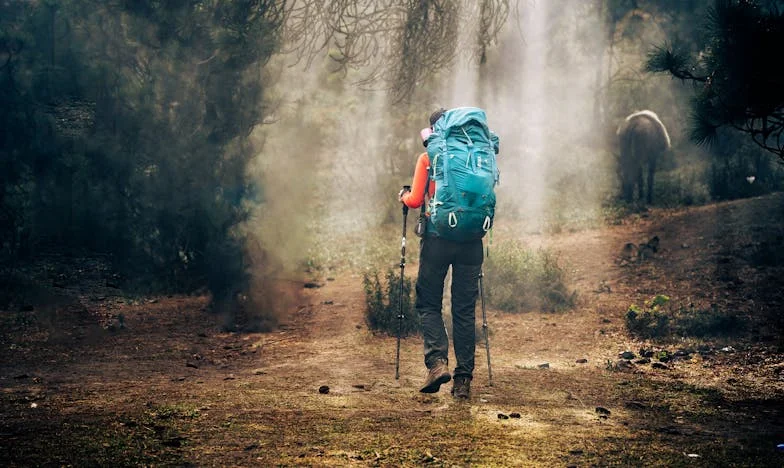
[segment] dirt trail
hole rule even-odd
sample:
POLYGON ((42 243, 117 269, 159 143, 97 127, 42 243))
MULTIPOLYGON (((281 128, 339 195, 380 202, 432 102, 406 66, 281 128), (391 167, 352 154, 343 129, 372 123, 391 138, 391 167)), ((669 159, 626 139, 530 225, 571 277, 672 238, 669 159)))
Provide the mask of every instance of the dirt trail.
MULTIPOLYGON (((665 370, 646 364, 618 368, 619 352, 653 346, 628 337, 623 318, 629 305, 665 293, 677 301, 759 315, 782 309, 781 267, 760 267, 759 258, 780 247, 784 227, 770 215, 784 212, 784 194, 682 210, 656 210, 624 220, 622 225, 525 241, 558 250, 579 297, 578 307, 562 314, 489 312, 494 385, 489 387, 484 348, 478 345, 471 401, 455 402, 449 394, 449 384, 434 396, 416 392, 424 373, 421 338, 403 340, 399 381, 394 379, 394 338, 373 335, 365 326, 361 276, 347 273, 304 292, 302 303, 280 329, 269 333, 238 334, 222 332, 204 297, 128 298, 90 294, 47 307, 37 304, 28 312, 3 312, 0 370, 0 455, 5 465, 322 466, 577 466, 608 465, 711 466, 726 465, 783 466, 784 454, 775 452, 775 443, 784 443, 784 378, 781 349, 765 329, 751 330, 754 341, 710 342, 711 351, 668 363, 665 370), (643 243, 655 235, 661 240, 658 253, 638 263, 620 261, 625 243, 643 243)), ((667 346, 671 350, 707 344, 689 341, 667 346)), ((417 271, 413 260, 405 272, 417 271)))

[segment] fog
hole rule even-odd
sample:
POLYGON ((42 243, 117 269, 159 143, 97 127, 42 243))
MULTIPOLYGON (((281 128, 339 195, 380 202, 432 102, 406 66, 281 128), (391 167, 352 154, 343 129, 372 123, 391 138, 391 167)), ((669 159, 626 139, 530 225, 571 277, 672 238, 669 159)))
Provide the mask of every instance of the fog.
POLYGON ((497 224, 514 225, 522 233, 547 235, 558 231, 566 220, 591 224, 599 218, 602 205, 616 191, 613 134, 623 117, 637 110, 650 108, 660 115, 677 139, 683 122, 672 121, 680 112, 670 80, 641 74, 647 48, 665 36, 654 25, 646 26, 635 18, 622 18, 618 37, 609 36, 604 14, 594 3, 572 0, 518 2, 510 9, 502 29, 481 60, 469 52, 480 27, 474 15, 461 15, 456 43, 457 53, 451 67, 420 83, 408 102, 395 102, 389 97, 388 82, 368 80, 395 46, 389 42, 361 66, 345 69, 334 63, 334 51, 327 48, 307 66, 296 54, 279 55, 266 68, 276 86, 267 92, 270 118, 254 133, 259 153, 251 174, 264 186, 264 198, 248 228, 264 249, 274 257, 256 272, 273 265, 273 276, 288 277, 314 259, 314 250, 329 244, 350 241, 352 262, 362 261, 381 226, 398 234, 399 212, 394 198, 400 185, 409 183, 417 156, 423 150, 417 134, 437 107, 480 106, 487 111, 490 127, 501 137, 497 224), (633 34, 623 30, 625 22, 635 24, 633 34), (637 102, 620 96, 625 94, 644 97, 637 102))

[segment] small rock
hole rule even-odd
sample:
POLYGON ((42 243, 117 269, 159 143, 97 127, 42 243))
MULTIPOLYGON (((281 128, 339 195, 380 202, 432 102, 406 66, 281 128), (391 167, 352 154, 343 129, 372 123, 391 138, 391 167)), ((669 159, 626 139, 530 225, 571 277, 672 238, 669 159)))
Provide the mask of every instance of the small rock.
POLYGON ((322 286, 321 284, 314 282, 306 282, 302 287, 310 289, 321 288, 322 286))
POLYGON ((596 414, 609 415, 611 414, 611 411, 603 407, 599 406, 598 405, 595 409, 596 414))
POLYGON ((702 457, 698 454, 692 453, 690 453, 685 455, 688 457, 691 458, 698 458, 702 457))
POLYGON ((641 365, 648 364, 652 361, 648 358, 642 358, 635 361, 633 362, 636 364, 641 365))
POLYGON ((327 277, 326 280, 329 281, 335 281, 335 278, 333 277, 327 277))
POLYGON ((194 363, 190 362, 186 362, 186 367, 188 367, 197 369, 200 367, 194 363))
POLYGON ((635 366, 634 365, 631 361, 622 359, 616 362, 615 367, 618 371, 629 371, 633 370, 635 366))
POLYGON ((732 346, 729 346, 721 348, 721 351, 725 353, 731 353, 735 352, 735 350, 732 346))
POLYGON ((431 450, 426 450, 424 455, 422 457, 421 462, 427 464, 434 463, 438 461, 438 458, 434 457, 430 451, 431 450))
POLYGON ((652 368, 657 369, 667 370, 671 369, 667 365, 660 362, 654 362, 651 366, 652 368))
POLYGON ((653 350, 641 348, 639 352, 639 354, 643 357, 650 358, 654 356, 655 354, 653 350))
POLYGON ((252 371, 253 375, 263 375, 267 374, 267 372, 261 369, 256 369, 252 371))
POLYGON ((366 389, 366 385, 362 384, 353 384, 352 387, 357 389, 364 390, 366 389))
POLYGON ((540 369, 549 369, 550 366, 549 363, 543 363, 536 366, 540 369))
POLYGON ((357 329, 362 329, 363 327, 362 325, 358 324, 356 324, 355 327, 357 329))
POLYGON ((569 454, 577 456, 578 455, 583 455, 584 451, 580 449, 571 449, 573 450, 569 450, 569 454))
POLYGON ((502 413, 498 413, 497 418, 503 420, 509 419, 509 415, 508 417, 507 415, 502 413))
POLYGON ((20 374, 15 376, 14 375, 14 379, 25 379, 29 378, 29 375, 27 374, 20 374))
POLYGON ((233 374, 231 374, 227 376, 222 379, 226 381, 229 380, 235 380, 235 378, 233 374))
POLYGON ((329 386, 325 385, 323 385, 318 388, 318 392, 321 394, 328 394, 330 390, 329 386))
POLYGON ((691 246, 687 243, 683 243, 680 248, 687 249, 691 246))
POLYGON ((620 358, 630 360, 635 358, 636 356, 633 352, 629 351, 625 351, 619 354, 619 356, 620 358))
POLYGON ((512 418, 518 419, 521 418, 521 414, 519 413, 514 412, 509 414, 509 417, 512 418))
POLYGON ((335 302, 331 300, 330 300, 323 301, 323 304, 326 305, 333 305, 334 303, 335 302))
POLYGON ((575 362, 579 364, 584 364, 588 362, 588 360, 584 358, 580 358, 582 359, 577 359, 575 362))
POLYGON ((648 408, 646 406, 646 405, 638 401, 627 401, 625 404, 626 407, 632 409, 639 409, 639 410, 648 408))

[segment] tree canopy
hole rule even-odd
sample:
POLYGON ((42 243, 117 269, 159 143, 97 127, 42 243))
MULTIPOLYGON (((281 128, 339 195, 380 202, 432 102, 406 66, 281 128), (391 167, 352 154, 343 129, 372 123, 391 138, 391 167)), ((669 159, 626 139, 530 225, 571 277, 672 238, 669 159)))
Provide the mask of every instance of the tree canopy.
POLYGON ((715 140, 719 128, 729 126, 749 135, 757 145, 775 154, 784 162, 784 72, 781 49, 784 39, 784 1, 716 0, 707 16, 703 43, 700 52, 692 57, 677 44, 660 46, 650 54, 646 67, 648 71, 670 73, 673 77, 696 84, 691 117, 692 122, 691 137, 696 143, 709 143, 715 140))

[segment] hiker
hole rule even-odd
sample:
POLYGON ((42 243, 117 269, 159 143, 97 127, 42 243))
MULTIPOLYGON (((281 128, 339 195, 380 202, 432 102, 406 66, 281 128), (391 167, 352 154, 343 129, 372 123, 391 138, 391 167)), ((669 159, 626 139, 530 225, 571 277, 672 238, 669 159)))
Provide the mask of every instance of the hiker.
POLYGON ((428 199, 428 210, 424 208, 415 232, 421 237, 421 244, 415 308, 421 319, 424 338, 424 361, 428 370, 425 382, 419 391, 426 393, 435 393, 452 378, 448 366, 448 340, 442 315, 442 297, 447 269, 452 266, 451 298, 452 302, 453 343, 456 359, 452 395, 460 400, 469 398, 471 381, 473 376, 476 339, 475 308, 479 290, 478 282, 483 264, 483 247, 482 238, 491 225, 494 212, 495 196, 492 191, 498 179, 495 158, 499 141, 484 123, 484 111, 476 108, 458 108, 453 110, 439 109, 430 116, 430 127, 422 130, 423 143, 429 149, 418 157, 410 191, 402 190, 398 195, 400 201, 410 208, 419 208, 428 199), (449 208, 449 197, 444 197, 444 191, 457 187, 463 198, 472 198, 472 194, 455 182, 463 176, 449 173, 448 165, 459 172, 460 168, 473 168, 472 188, 480 187, 472 201, 479 216, 475 216, 460 206, 449 208), (466 152, 467 158, 457 162, 454 147, 470 141, 471 150, 466 152), (451 162, 446 162, 446 144, 450 143, 451 162), (450 123, 461 124, 454 127, 449 127, 450 123), (483 121, 481 125, 476 125, 475 120, 483 121), (454 144, 453 137, 461 140, 454 144))

